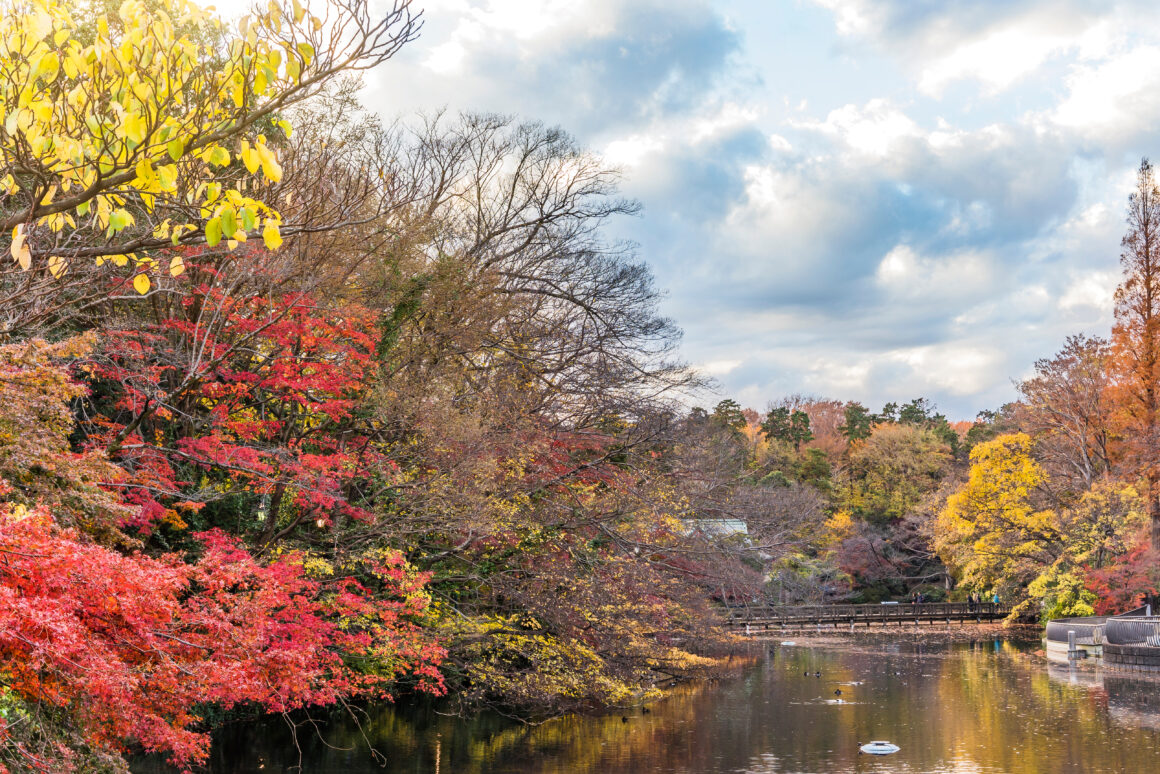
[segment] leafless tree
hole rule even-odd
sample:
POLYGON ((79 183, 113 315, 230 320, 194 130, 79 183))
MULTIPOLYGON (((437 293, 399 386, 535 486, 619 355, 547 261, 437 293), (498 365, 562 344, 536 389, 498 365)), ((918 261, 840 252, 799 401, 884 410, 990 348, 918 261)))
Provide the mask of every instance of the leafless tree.
POLYGON ((1110 425, 1110 409, 1105 395, 1108 385, 1107 369, 1108 345, 1103 339, 1078 335, 1068 337, 1062 350, 1053 357, 1035 361, 1036 376, 1017 384, 1023 399, 1017 410, 1017 422, 1038 440, 1038 454, 1056 479, 1075 482, 1080 490, 1089 489, 1097 479, 1109 472, 1108 432, 1110 425))

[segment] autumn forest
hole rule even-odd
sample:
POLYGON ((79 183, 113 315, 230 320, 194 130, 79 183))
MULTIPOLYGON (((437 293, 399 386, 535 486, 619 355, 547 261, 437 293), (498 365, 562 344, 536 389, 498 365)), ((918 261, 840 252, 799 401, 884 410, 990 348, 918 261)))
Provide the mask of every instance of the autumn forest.
POLYGON ((205 760, 212 728, 225 718, 437 695, 456 713, 488 707, 521 719, 644 704, 672 682, 712 675, 735 644, 718 624, 723 606, 1000 595, 1027 621, 1130 608, 1158 590, 1153 547, 1160 543, 1160 190, 1147 160, 1127 201, 1114 330, 1074 334, 1018 384, 1019 400, 952 422, 927 399, 906 395, 880 408, 842 399, 777 395, 757 410, 739 405, 679 358, 680 330, 664 316, 646 257, 610 237, 607 224, 640 208, 619 193, 620 172, 559 129, 520 117, 442 112, 389 123, 359 104, 362 72, 381 68, 418 33, 418 11, 399 0, 381 16, 361 0, 273 1, 235 26, 183 0, 6 0, 0 34, 0 209, 5 260, 0 269, 0 771, 126 771, 128 756, 152 751, 185 768, 205 760))

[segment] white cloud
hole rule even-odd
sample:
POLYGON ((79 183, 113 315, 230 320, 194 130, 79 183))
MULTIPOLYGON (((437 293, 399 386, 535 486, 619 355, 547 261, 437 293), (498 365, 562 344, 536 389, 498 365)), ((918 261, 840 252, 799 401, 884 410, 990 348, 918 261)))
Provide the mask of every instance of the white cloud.
POLYGON ((1160 25, 1151 0, 1109 0, 1095 3, 1082 0, 1013 0, 991 3, 916 3, 911 0, 813 0, 833 14, 836 33, 844 37, 869 42, 901 64, 922 93, 939 97, 950 84, 964 80, 980 84, 984 96, 994 96, 1039 73, 1052 61, 1070 56, 1082 61, 1099 62, 1124 49, 1128 39, 1153 39, 1160 25))
POLYGON ((1004 378, 1003 370, 1004 358, 996 346, 987 346, 977 343, 952 341, 940 343, 936 346, 926 346, 901 349, 886 353, 885 358, 908 366, 912 374, 906 385, 912 391, 921 386, 925 389, 934 388, 955 395, 969 395, 983 391, 994 386, 996 382, 1004 378))
POLYGON ((1037 19, 1001 29, 953 49, 948 53, 936 58, 924 67, 918 81, 919 89, 928 94, 939 96, 947 85, 957 80, 974 79, 982 82, 990 93, 1000 92, 1041 66, 1050 57, 1076 45, 1072 35, 1046 32, 1037 19))
POLYGON ((430 49, 423 64, 433 72, 442 75, 453 75, 463 71, 464 62, 485 43, 489 45, 503 45, 506 51, 516 48, 523 58, 530 58, 561 37, 592 37, 608 33, 612 18, 606 4, 593 0, 537 0, 531 3, 524 0, 438 0, 424 5, 427 17, 458 17, 458 21, 446 40, 430 49))
POLYGON ((805 129, 810 129, 841 139, 848 148, 866 155, 880 158, 889 155, 900 140, 921 136, 921 132, 915 122, 885 99, 878 98, 868 101, 864 107, 848 104, 830 112, 824 122, 808 121, 795 121, 790 124, 805 129))
POLYGON ((744 106, 732 102, 728 102, 709 113, 692 120, 690 138, 694 144, 719 136, 724 133, 741 127, 754 124, 760 116, 760 111, 752 106, 744 106))
POLYGON ((780 152, 786 152, 793 149, 792 143, 784 137, 778 134, 770 134, 767 141, 770 148, 772 150, 780 152))
POLYGON ((828 357, 820 359, 806 369, 805 377, 810 389, 829 395, 841 395, 862 394, 867 388, 872 368, 872 358, 843 356, 839 358, 828 357))
POLYGON ((1111 310, 1115 290, 1120 280, 1119 274, 1111 271, 1088 271, 1075 276, 1057 301, 1061 309, 1072 310, 1082 307, 1087 307, 1096 311, 1105 313, 1111 310))
POLYGON ((814 0, 817 4, 831 11, 835 16, 836 26, 839 33, 845 36, 863 35, 872 31, 876 26, 869 5, 861 0, 814 0))
POLYGON ((1151 127, 1160 116, 1160 47, 1150 44, 1138 46, 1123 54, 1097 63, 1076 65, 1066 80, 1069 94, 1053 111, 1051 117, 1055 124, 1088 135, 1124 135, 1151 127))
POLYGON ((959 297, 989 290, 993 285, 992 266, 990 258, 979 251, 962 251, 938 257, 919 256, 909 245, 901 244, 893 248, 882 260, 876 273, 876 283, 894 298, 925 299, 959 297))
POLYGON ((698 370, 710 376, 723 376, 733 371, 745 361, 737 359, 733 360, 717 360, 708 362, 698 366, 698 370))
POLYGON ((661 151, 665 146, 664 140, 655 135, 633 135, 627 138, 612 141, 604 149, 603 156, 606 161, 613 165, 623 167, 631 167, 640 164, 645 156, 661 151))

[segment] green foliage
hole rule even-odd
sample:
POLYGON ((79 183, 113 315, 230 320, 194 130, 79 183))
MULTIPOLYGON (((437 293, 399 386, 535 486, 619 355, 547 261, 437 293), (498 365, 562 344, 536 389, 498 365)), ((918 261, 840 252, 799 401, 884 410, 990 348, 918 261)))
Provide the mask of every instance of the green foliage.
POLYGON ((796 551, 787 554, 771 565, 766 592, 767 598, 783 604, 816 604, 845 598, 850 590, 851 579, 824 556, 812 555, 806 552, 796 551))
POLYGON ((1001 435, 1008 434, 1016 431, 1017 427, 1014 416, 1015 410, 1015 404, 1006 404, 997 410, 982 410, 978 412, 975 420, 965 435, 964 444, 964 450, 968 455, 974 447, 991 440, 1001 435))
POLYGON ((852 402, 846 404, 844 412, 844 424, 839 427, 839 431, 852 443, 869 437, 876 418, 862 403, 852 402))
POLYGON ((813 439, 813 435, 810 429, 810 418, 804 411, 798 410, 791 411, 787 406, 772 408, 760 426, 761 431, 767 439, 780 441, 789 444, 796 450, 803 444, 813 439))
POLYGON ((921 426, 941 420, 945 421, 945 417, 936 413, 936 408, 931 402, 924 398, 916 398, 898 409, 897 422, 921 426))
POLYGON ((431 278, 425 274, 406 279, 390 314, 385 312, 380 319, 380 337, 376 351, 379 361, 386 364, 395 345, 405 322, 414 317, 421 308, 423 296, 428 287, 431 278))
POLYGON ((724 427, 739 431, 746 426, 747 422, 744 416, 742 408, 734 399, 725 399, 718 403, 713 410, 711 417, 713 421, 724 427))
POLYGON ((832 466, 826 452, 820 449, 812 448, 806 450, 800 461, 798 469, 798 478, 801 482, 809 484, 820 491, 827 492, 831 489, 832 466))
POLYGON ((869 437, 851 449, 847 486, 841 493, 844 505, 849 508, 860 518, 873 523, 883 523, 900 519, 914 509, 925 495, 935 490, 948 472, 952 457, 946 444, 932 431, 902 424, 878 424, 869 437))
POLYGON ((1050 567, 1028 585, 1027 592, 1028 601, 1015 613, 1029 617, 1038 612, 1039 621, 1044 622, 1058 618, 1091 616, 1095 614, 1094 604, 1097 600, 1096 595, 1085 587, 1085 579, 1082 571, 1074 567, 1065 570, 1066 564, 1057 562, 1050 567))

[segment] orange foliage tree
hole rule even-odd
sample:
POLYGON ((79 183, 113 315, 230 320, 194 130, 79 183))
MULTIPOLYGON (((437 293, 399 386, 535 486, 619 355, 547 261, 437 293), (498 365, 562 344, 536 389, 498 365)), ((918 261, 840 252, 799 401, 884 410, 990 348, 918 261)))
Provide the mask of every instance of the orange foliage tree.
POLYGON ((1151 164, 1145 158, 1138 169, 1136 189, 1130 196, 1127 216, 1128 230, 1122 241, 1121 263, 1124 276, 1115 296, 1115 324, 1112 337, 1111 380, 1108 393, 1114 407, 1112 418, 1119 454, 1127 470, 1142 477, 1146 483, 1144 494, 1151 525, 1151 543, 1160 547, 1160 390, 1160 223, 1160 193, 1151 164))

